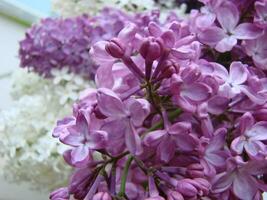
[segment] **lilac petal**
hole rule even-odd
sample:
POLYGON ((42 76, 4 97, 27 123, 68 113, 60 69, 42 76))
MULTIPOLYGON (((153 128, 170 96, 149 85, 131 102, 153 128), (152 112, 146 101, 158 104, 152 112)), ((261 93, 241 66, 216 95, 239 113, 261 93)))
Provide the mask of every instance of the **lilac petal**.
POLYGON ((148 30, 151 35, 155 37, 160 37, 162 35, 162 31, 159 25, 154 22, 150 22, 148 26, 148 30))
POLYGON ((244 173, 240 174, 237 174, 233 182, 233 191, 236 196, 241 199, 248 200, 253 199, 253 198, 255 195, 257 190, 256 185, 256 181, 253 180, 251 176, 247 175, 244 173))
POLYGON ((222 27, 222 28, 228 32, 232 32, 237 25, 239 20, 239 12, 237 8, 233 3, 228 2, 221 5, 220 6, 216 11, 217 19, 222 27))
POLYGON ((164 32, 161 36, 161 37, 163 41, 164 46, 168 48, 172 48, 174 46, 175 42, 175 36, 173 31, 168 31, 164 32))
POLYGON ((103 130, 108 133, 108 143, 112 143, 112 142, 120 139, 125 136, 124 135, 126 131, 126 129, 128 125, 128 120, 114 120, 110 121, 107 121, 101 128, 101 130, 103 130))
POLYGON ((57 121, 57 125, 54 129, 52 133, 52 136, 55 137, 60 137, 61 135, 63 136, 67 134, 68 134, 67 128, 72 126, 75 125, 75 118, 73 117, 67 117, 65 118, 57 121))
POLYGON ((104 88, 100 88, 99 90, 98 88, 98 93, 97 97, 99 109, 100 109, 101 113, 107 116, 116 117, 118 118, 127 116, 126 109, 125 111, 125 106, 121 100, 117 95, 116 93, 115 93, 111 90, 104 88))
POLYGON ((167 134, 168 133, 164 130, 155 130, 157 131, 153 131, 149 133, 145 136, 144 140, 143 140, 145 145, 148 146, 153 146, 151 147, 159 145, 160 142, 163 136, 167 134))
POLYGON ((246 132, 246 135, 250 137, 251 139, 256 140, 267 140, 267 122, 261 121, 263 122, 259 122, 254 125, 251 129, 246 132))
POLYGON ((227 190, 232 185, 234 178, 234 174, 223 172, 223 173, 216 175, 212 181, 212 191, 215 193, 221 193, 227 190))
POLYGON ((88 117, 88 113, 85 111, 83 112, 78 112, 77 116, 76 117, 76 124, 74 128, 72 130, 72 127, 71 127, 68 129, 70 133, 78 134, 77 133, 77 131, 80 135, 81 134, 85 136, 89 134, 88 131, 89 133, 89 128, 88 124, 90 123, 90 117, 88 117))
POLYGON ((215 47, 216 50, 223 53, 224 52, 232 50, 232 49, 237 43, 237 39, 232 36, 228 36, 224 38, 220 41, 219 41, 215 47))
POLYGON ((136 131, 132 124, 129 124, 129 128, 126 130, 125 137, 125 141, 126 145, 130 152, 134 155, 140 155, 143 151, 141 143, 141 139, 137 132, 136 131))
POLYGON ((214 134, 214 136, 211 140, 208 146, 207 147, 206 152, 209 153, 216 151, 222 148, 225 144, 225 139, 227 132, 228 131, 224 128, 219 128, 221 129, 216 130, 214 134))
POLYGON ((201 102, 207 100, 210 96, 210 91, 209 87, 204 84, 200 83, 195 83, 188 85, 184 85, 181 89, 181 96, 185 97, 192 101, 197 102, 201 102))
POLYGON ((245 142, 243 141, 241 137, 238 137, 234 139, 231 144, 231 149, 238 154, 242 154, 244 147, 245 142))
POLYGON ((108 136, 107 132, 99 130, 95 131, 93 131, 90 133, 89 140, 90 140, 87 144, 90 149, 100 149, 105 147, 107 140, 108 136))
POLYGON ((218 95, 212 97, 210 97, 212 98, 208 100, 208 105, 207 110, 212 114, 218 115, 223 113, 227 107, 228 105, 229 99, 225 97, 222 97, 218 95))
POLYGON ((144 99, 130 99, 130 101, 128 107, 129 110, 131 114, 131 120, 135 126, 140 126, 144 123, 143 122, 148 115, 150 111, 150 105, 148 101, 144 99))
POLYGON ((79 133, 74 133, 72 134, 70 133, 66 135, 65 136, 60 138, 60 141, 64 144, 69 145, 75 147, 80 146, 84 140, 85 137, 83 137, 85 136, 79 133))
POLYGON ((204 13, 206 14, 197 17, 196 22, 197 27, 201 28, 205 27, 204 28, 210 27, 214 22, 216 18, 216 15, 214 13, 208 12, 210 13, 204 13))
POLYGON ((189 68, 188 66, 185 70, 182 71, 181 76, 182 79, 184 83, 189 84, 193 82, 196 82, 200 77, 201 75, 198 64, 197 66, 196 66, 192 64, 192 66, 191 64, 189 68))
POLYGON ((68 188, 60 188, 54 191, 50 194, 49 199, 54 200, 68 200, 70 198, 70 194, 69 193, 68 188))
POLYGON ((107 88, 113 88, 115 82, 114 78, 112 74, 112 64, 108 64, 110 65, 102 65, 97 69, 95 77, 95 81, 98 88, 104 87, 107 88))
POLYGON ((191 59, 195 53, 195 52, 190 46, 186 45, 187 46, 183 46, 176 48, 172 48, 171 50, 171 54, 177 59, 185 60, 187 59, 191 59))
POLYGON ((165 162, 167 163, 168 162, 172 159, 175 153, 176 147, 175 143, 174 142, 171 138, 167 137, 162 140, 157 150, 157 155, 160 156, 160 159, 165 162))
POLYGON ((135 36, 136 33, 138 29, 136 25, 132 23, 128 23, 127 26, 126 26, 119 32, 118 37, 120 41, 124 44, 126 44, 132 40, 135 36))
POLYGON ((240 88, 240 89, 242 92, 243 93, 253 102, 259 105, 261 105, 265 103, 266 102, 266 98, 263 98, 265 97, 259 95, 253 91, 249 87, 245 85, 241 85, 240 88))
POLYGON ((71 155, 72 163, 76 165, 80 165, 79 166, 87 164, 90 159, 90 153, 88 147, 84 146, 86 145, 82 145, 72 150, 71 155))
POLYGON ((263 33, 263 29, 260 28, 253 24, 249 23, 243 23, 239 25, 238 25, 234 31, 234 36, 238 39, 244 40, 251 39, 255 39, 262 35, 263 33))
POLYGON ((198 37, 200 41, 201 42, 208 45, 214 46, 220 41, 227 36, 226 35, 224 31, 224 30, 218 27, 211 27, 204 30, 199 33, 198 37))
POLYGON ((240 117, 239 123, 239 127, 242 134, 246 132, 246 130, 251 128, 254 125, 255 121, 251 113, 250 112, 246 112, 242 117, 240 117))
POLYGON ((175 139, 176 144, 179 148, 180 150, 188 152, 189 151, 191 151, 195 149, 197 145, 197 142, 193 136, 189 134, 178 134, 180 135, 176 136, 176 141, 175 139))
POLYGON ((191 124, 187 122, 178 122, 174 124, 169 128, 168 134, 169 133, 171 135, 176 135, 182 133, 189 132, 191 129, 191 124))
POLYGON ((183 109, 189 112, 193 112, 191 113, 195 112, 196 108, 197 107, 188 101, 188 100, 181 96, 176 95, 175 97, 174 95, 174 100, 177 105, 178 105, 183 109))
POLYGON ((206 160, 214 166, 216 166, 221 167, 219 166, 224 166, 226 161, 226 157, 222 154, 223 155, 212 153, 208 153, 205 157, 206 160))
POLYGON ((216 171, 215 167, 206 160, 205 159, 201 159, 203 160, 200 160, 200 162, 204 169, 204 174, 209 177, 214 177, 216 175, 216 171))
POLYGON ((92 57, 97 64, 101 64, 101 66, 104 65, 109 64, 114 62, 114 58, 109 55, 104 47, 109 43, 105 41, 101 41, 96 43, 95 43, 91 49, 90 52, 91 57, 92 57))
POLYGON ((244 170, 251 172, 249 173, 256 176, 259 175, 266 174, 267 172, 267 160, 250 160, 246 165, 244 168, 244 170))
POLYGON ((233 62, 230 66, 229 78, 231 83, 233 83, 237 85, 244 83, 247 79, 248 77, 248 73, 246 67, 240 62, 233 62))
POLYGON ((265 16, 266 18, 267 13, 266 15, 267 6, 267 2, 261 1, 263 2, 259 1, 256 1, 255 4, 255 8, 256 12, 259 16, 260 17, 264 19, 265 16))
POLYGON ((63 154, 64 161, 71 166, 75 167, 75 166, 72 162, 71 153, 72 149, 68 149, 70 150, 66 150, 63 154))
POLYGON ((244 148, 248 154, 252 156, 256 156, 258 154, 259 150, 258 145, 256 143, 249 141, 244 143, 244 148))

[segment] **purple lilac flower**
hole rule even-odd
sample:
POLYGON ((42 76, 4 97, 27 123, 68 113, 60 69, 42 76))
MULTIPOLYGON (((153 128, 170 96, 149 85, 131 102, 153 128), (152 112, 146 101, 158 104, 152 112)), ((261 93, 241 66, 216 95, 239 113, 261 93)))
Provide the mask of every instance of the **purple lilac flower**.
POLYGON ((264 40, 265 24, 259 21, 259 16, 264 16, 260 7, 265 1, 245 1, 242 5, 238 1, 202 0, 203 6, 200 11, 193 11, 187 20, 170 20, 163 24, 157 23, 151 19, 141 31, 136 23, 129 23, 115 36, 109 40, 99 41, 92 46, 90 54, 99 67, 96 73, 96 89, 88 89, 74 106, 73 115, 59 121, 52 135, 70 147, 63 155, 67 163, 75 169, 68 188, 60 189, 51 194, 50 199, 63 198, 69 199, 73 197, 79 200, 108 200, 112 199, 147 200, 209 200, 213 199, 232 200, 242 199, 247 200, 262 200, 261 194, 267 190, 267 79, 267 74, 264 67, 259 67, 260 57, 255 57, 256 49, 260 49, 260 54, 264 56, 265 46, 264 40), (220 38, 209 38, 205 33, 216 30, 223 33, 220 38), (224 32, 229 29, 233 35, 229 36, 224 32), (206 20, 207 26, 198 26, 206 20), (237 41, 228 43, 232 39, 237 41), (247 8, 254 5, 253 9, 247 8), (210 43, 205 43, 203 39, 210 43))
POLYGON ((93 61, 89 53, 91 46, 96 42, 100 40, 107 40, 117 35, 119 31, 123 28, 126 23, 130 21, 136 23, 140 28, 145 25, 151 20, 158 21, 158 16, 155 12, 141 14, 135 15, 137 16, 127 14, 119 10, 108 8, 106 8, 96 16, 92 17, 85 15, 73 18, 61 19, 57 19, 48 18, 35 25, 27 31, 25 39, 20 42, 20 48, 19 52, 21 63, 21 67, 30 69, 45 77, 51 76, 51 70, 54 68, 59 68, 67 67, 70 71, 92 79, 98 66, 93 61))
POLYGON ((207 28, 202 32, 200 32, 199 36, 199 40, 205 44, 213 46, 217 51, 222 52, 230 51, 237 43, 238 40, 249 40, 258 38, 262 33, 262 29, 251 23, 243 23, 239 24, 240 14, 236 6, 232 3, 227 1, 223 3, 218 7, 217 7, 215 12, 217 17, 218 22, 221 27, 216 26, 212 26, 207 28))

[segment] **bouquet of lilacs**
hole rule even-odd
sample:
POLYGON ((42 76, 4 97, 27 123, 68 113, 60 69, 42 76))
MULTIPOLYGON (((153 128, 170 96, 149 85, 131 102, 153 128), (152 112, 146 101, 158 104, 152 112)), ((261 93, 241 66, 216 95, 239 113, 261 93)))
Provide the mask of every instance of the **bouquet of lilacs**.
POLYGON ((267 1, 261 0, 256 1, 202 0, 203 6, 199 11, 193 10, 188 20, 173 19, 164 24, 151 22, 142 31, 135 24, 129 23, 113 40, 97 42, 91 50, 91 54, 99 66, 95 77, 97 89, 87 89, 84 95, 73 107, 73 115, 58 121, 52 135, 71 148, 63 153, 65 161, 75 169, 68 186, 54 191, 49 198, 53 200, 73 199, 82 200, 109 200, 113 199, 146 200, 216 200, 261 200, 263 191, 267 191, 267 158, 267 102, 266 53, 267 1))
POLYGON ((89 54, 89 50, 94 43, 100 40, 107 40, 115 36, 123 28, 126 23, 130 21, 142 27, 152 20, 157 22, 158 16, 158 12, 153 12, 145 14, 129 15, 121 11, 109 8, 102 11, 96 16, 90 17, 85 15, 72 18, 60 19, 47 18, 36 24, 27 31, 26 36, 20 43, 19 55, 21 60, 21 66, 31 72, 27 72, 23 69, 16 70, 12 78, 13 86, 11 93, 14 102, 11 108, 1 111, 1 118, 0 139, 1 147, 0 151, 1 155, 5 160, 3 170, 4 174, 9 180, 30 182, 33 187, 38 189, 51 190, 66 184, 65 183, 71 168, 65 165, 61 155, 65 147, 61 144, 51 138, 51 131, 57 119, 70 114, 73 102, 77 100, 83 90, 89 87, 95 87, 92 79, 99 64, 94 62, 89 54))
MULTIPOLYGON (((137 13, 135 12, 150 11, 155 9, 159 9, 163 12, 172 10, 174 12, 178 15, 183 16, 185 12, 188 0, 183 1, 179 0, 53 0, 53 9, 55 13, 65 17, 75 16, 83 14, 87 14, 94 15, 106 7, 111 7, 124 10, 130 12, 137 13)), ((192 0, 189 1, 192 2, 192 0)))

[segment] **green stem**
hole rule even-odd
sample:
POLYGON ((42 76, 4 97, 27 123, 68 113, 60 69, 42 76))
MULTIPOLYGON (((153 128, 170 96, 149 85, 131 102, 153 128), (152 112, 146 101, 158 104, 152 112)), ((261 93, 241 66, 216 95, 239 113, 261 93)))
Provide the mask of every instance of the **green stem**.
POLYGON ((121 180, 120 190, 118 194, 119 197, 125 197, 125 195, 126 183, 129 169, 134 158, 133 156, 129 156, 128 160, 127 160, 124 168, 123 173, 121 180))

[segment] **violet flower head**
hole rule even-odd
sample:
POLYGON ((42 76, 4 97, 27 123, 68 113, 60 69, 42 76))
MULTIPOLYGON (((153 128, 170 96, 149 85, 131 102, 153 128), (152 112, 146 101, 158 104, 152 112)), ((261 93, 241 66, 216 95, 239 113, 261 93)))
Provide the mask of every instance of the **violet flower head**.
MULTIPOLYGON (((266 171, 267 141, 267 73, 255 62, 260 60, 260 56, 256 58, 256 49, 260 49, 262 57, 265 47, 263 25, 255 21, 259 14, 256 9, 248 11, 249 0, 242 5, 237 1, 202 0, 203 6, 200 11, 193 11, 188 19, 183 20, 175 19, 159 22, 152 16, 142 18, 144 27, 132 22, 126 24, 118 34, 110 39, 97 42, 91 47, 90 54, 98 66, 95 76, 97 89, 89 89, 75 105, 71 116, 59 121, 52 135, 70 147, 63 155, 68 164, 76 169, 66 193, 79 200, 95 199, 100 200, 120 199, 139 200, 184 200, 211 199, 234 200, 238 199, 251 200, 261 200, 261 194, 267 190, 266 171), (207 26, 199 27, 201 20, 208 22, 207 26)), ((252 6, 259 5, 252 1, 252 6)))
POLYGON ((30 69, 45 77, 51 76, 51 70, 54 68, 60 68, 67 67, 70 71, 81 75, 87 78, 94 78, 94 75, 98 66, 92 59, 89 53, 89 51, 94 43, 101 40, 107 40, 117 35, 119 31, 123 28, 126 23, 130 21, 138 24, 140 28, 146 24, 145 18, 150 17, 157 21, 157 17, 152 13, 145 13, 142 15, 131 15, 115 9, 109 8, 105 8, 96 16, 92 17, 85 15, 72 18, 62 19, 54 19, 50 18, 44 19, 38 24, 35 25, 27 31, 26 36, 20 43, 19 55, 21 62, 21 67, 30 69))

